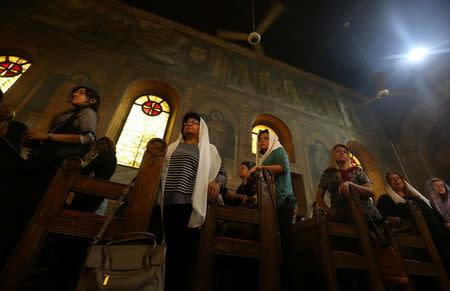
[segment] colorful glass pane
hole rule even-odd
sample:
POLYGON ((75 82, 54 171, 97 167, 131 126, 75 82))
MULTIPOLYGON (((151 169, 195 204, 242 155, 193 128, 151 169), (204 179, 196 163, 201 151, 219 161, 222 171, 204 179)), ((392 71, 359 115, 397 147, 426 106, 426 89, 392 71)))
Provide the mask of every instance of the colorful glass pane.
POLYGON ((166 101, 160 103, 162 107, 163 111, 168 112, 170 112, 170 107, 166 101))
POLYGON ((28 60, 14 56, 0 56, 0 89, 5 93, 14 83, 31 65, 31 64, 28 60))
POLYGON ((155 116, 159 115, 162 111, 162 108, 160 104, 152 101, 146 101, 141 107, 144 113, 151 116, 155 116))
POLYGON ((167 111, 163 110, 161 104, 150 100, 149 95, 145 95, 137 98, 132 106, 117 144, 117 158, 119 164, 136 168, 140 166, 141 161, 146 148, 147 142, 154 137, 163 138, 170 115, 170 108, 167 104, 167 111), (155 110, 159 108, 159 111, 155 110))
POLYGON ((157 96, 153 95, 148 95, 149 100, 154 101, 160 103, 162 100, 163 102, 163 99, 157 96))
POLYGON ((148 101, 148 97, 149 96, 145 95, 143 96, 142 96, 136 99, 134 103, 134 104, 141 105, 148 101))
POLYGON ((359 160, 356 156, 351 153, 350 152, 350 157, 352 165, 352 166, 356 166, 360 168, 364 168, 363 167, 359 160))
POLYGON ((256 154, 257 150, 257 136, 260 130, 268 130, 271 132, 279 139, 279 137, 277 133, 271 128, 267 126, 263 125, 257 125, 253 127, 252 132, 252 153, 255 154, 256 154))

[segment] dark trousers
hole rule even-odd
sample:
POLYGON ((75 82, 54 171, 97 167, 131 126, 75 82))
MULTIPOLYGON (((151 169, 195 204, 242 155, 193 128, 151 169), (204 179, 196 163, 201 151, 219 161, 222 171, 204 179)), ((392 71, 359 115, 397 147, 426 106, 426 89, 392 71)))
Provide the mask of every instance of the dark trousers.
POLYGON ((164 225, 167 245, 166 268, 165 291, 175 291, 192 290, 194 289, 196 265, 198 253, 198 248, 200 236, 200 230, 187 227, 193 207, 189 204, 182 204, 178 205, 171 205, 164 207, 164 225))
POLYGON ((281 243, 283 264, 281 266, 280 272, 280 276, 282 291, 289 290, 295 290, 294 278, 294 274, 292 272, 294 267, 292 245, 292 220, 295 208, 295 204, 288 200, 284 200, 277 208, 278 224, 279 228, 281 243))

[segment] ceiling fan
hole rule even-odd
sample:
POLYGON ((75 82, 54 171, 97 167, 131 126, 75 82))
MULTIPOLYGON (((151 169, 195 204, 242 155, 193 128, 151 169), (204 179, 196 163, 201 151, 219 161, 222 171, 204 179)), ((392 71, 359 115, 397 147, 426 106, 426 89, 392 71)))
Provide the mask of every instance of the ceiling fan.
POLYGON ((264 56, 264 51, 261 44, 261 37, 264 32, 272 25, 283 12, 285 7, 280 1, 276 2, 266 16, 256 28, 255 23, 255 17, 254 0, 252 0, 252 30, 249 34, 245 33, 219 29, 216 30, 216 36, 219 38, 231 40, 242 41, 247 41, 254 48, 256 53, 258 57, 264 56))
POLYGON ((366 101, 366 102, 355 108, 355 110, 360 110, 366 107, 371 103, 379 99, 383 99, 389 96, 406 96, 415 94, 415 90, 388 90, 385 85, 385 77, 384 73, 378 72, 373 73, 375 81, 378 90, 376 96, 372 98, 366 101))
POLYGON ((348 30, 352 39, 358 48, 363 59, 369 71, 374 78, 376 84, 377 90, 376 96, 368 100, 362 104, 356 107, 355 110, 358 111, 363 109, 376 100, 383 99, 389 96, 406 96, 415 94, 415 90, 388 90, 385 85, 385 74, 381 72, 374 72, 367 59, 357 39, 354 37, 349 28, 351 27, 350 21, 346 21, 344 24, 344 29, 348 30))

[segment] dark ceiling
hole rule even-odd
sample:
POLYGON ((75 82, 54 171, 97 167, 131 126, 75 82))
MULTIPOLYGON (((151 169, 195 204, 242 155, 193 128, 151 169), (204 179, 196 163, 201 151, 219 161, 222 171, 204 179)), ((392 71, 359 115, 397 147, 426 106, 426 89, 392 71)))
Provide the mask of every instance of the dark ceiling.
MULTIPOLYGON (((281 16, 262 36, 262 43, 265 52, 268 56, 372 96, 376 93, 376 88, 370 70, 386 72, 386 86, 391 89, 403 89, 414 84, 413 79, 431 62, 439 59, 439 55, 434 55, 421 64, 410 64, 403 58, 388 58, 391 56, 405 53, 412 47, 422 45, 444 49, 450 47, 450 0, 284 0, 286 10, 281 16), (350 27, 346 29, 343 24, 350 20, 350 27), (367 59, 368 66, 363 58, 367 59)), ((122 0, 130 5, 137 7, 213 35, 218 28, 242 32, 250 32, 252 27, 251 8, 251 0, 170 0, 158 1, 122 0)), ((255 0, 256 25, 262 19, 273 4, 275 0, 255 0)), ((244 46, 249 46, 244 42, 239 42, 244 46)))

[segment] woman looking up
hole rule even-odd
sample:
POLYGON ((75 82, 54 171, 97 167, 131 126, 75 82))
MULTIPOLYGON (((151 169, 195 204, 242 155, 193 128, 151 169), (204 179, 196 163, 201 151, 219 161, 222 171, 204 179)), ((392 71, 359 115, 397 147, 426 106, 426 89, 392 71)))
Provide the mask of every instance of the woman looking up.
POLYGON ((166 290, 193 290, 195 267, 200 234, 199 229, 205 219, 208 201, 212 203, 216 201, 222 188, 226 186, 227 178, 222 166, 220 157, 215 146, 209 143, 209 135, 207 125, 198 113, 188 113, 183 117, 182 135, 177 141, 169 145, 163 167, 161 179, 162 192, 164 196, 164 226, 167 244, 166 290))
POLYGON ((277 208, 278 224, 280 233, 283 255, 283 260, 285 264, 280 275, 287 277, 281 279, 284 288, 293 288, 294 277, 290 270, 293 270, 291 239, 292 220, 296 204, 296 200, 294 195, 292 186, 289 159, 287 153, 280 143, 275 135, 267 130, 263 130, 258 133, 258 147, 256 157, 256 166, 251 169, 247 175, 247 179, 258 169, 265 168, 271 170, 275 177, 275 194, 277 208))

